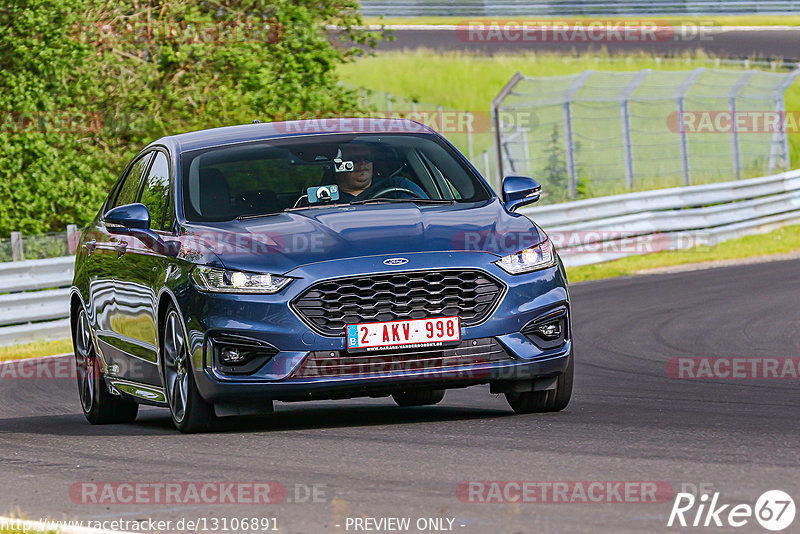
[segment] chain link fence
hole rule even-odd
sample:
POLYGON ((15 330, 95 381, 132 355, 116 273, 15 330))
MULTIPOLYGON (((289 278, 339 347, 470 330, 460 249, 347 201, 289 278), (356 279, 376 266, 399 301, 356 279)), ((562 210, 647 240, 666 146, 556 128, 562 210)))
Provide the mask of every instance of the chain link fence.
POLYGON ((482 175, 496 188, 497 184, 495 164, 493 127, 489 110, 458 110, 406 97, 378 91, 362 90, 360 96, 360 104, 363 109, 369 109, 372 116, 380 118, 404 118, 422 122, 445 136, 461 153, 465 155, 482 175))
POLYGON ((530 77, 517 73, 492 103, 498 175, 520 174, 533 176, 542 182, 548 203, 636 191, 725 181, 765 175, 790 168, 788 129, 797 130, 798 117, 785 109, 784 93, 800 73, 800 69, 782 73, 756 70, 732 71, 701 67, 688 71, 597 72, 589 70, 574 75, 554 77, 530 77))

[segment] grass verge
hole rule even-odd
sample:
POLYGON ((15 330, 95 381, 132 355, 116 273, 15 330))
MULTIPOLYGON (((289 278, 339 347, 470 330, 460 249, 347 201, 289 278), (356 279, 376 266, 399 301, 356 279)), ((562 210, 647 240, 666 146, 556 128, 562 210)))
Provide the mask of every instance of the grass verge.
MULTIPOLYGON (((641 53, 624 55, 610 54, 606 51, 573 55, 549 53, 500 54, 484 56, 463 52, 444 52, 425 49, 417 49, 398 52, 384 52, 371 56, 363 57, 339 67, 338 73, 344 83, 459 110, 476 110, 488 112, 492 100, 517 71, 529 76, 561 76, 579 73, 589 69, 597 71, 636 71, 647 68, 664 71, 688 70, 698 67, 710 67, 738 71, 746 70, 739 64, 725 63, 700 51, 668 58, 641 53)), ((792 87, 800 95, 800 81, 796 81, 792 87)), ((787 109, 791 109, 787 99, 787 109)))
POLYGON ((681 251, 668 251, 619 259, 614 261, 591 265, 567 268, 569 282, 577 282, 633 275, 649 270, 675 266, 782 254, 800 251, 800 224, 786 227, 766 233, 746 236, 730 240, 711 247, 698 247, 681 251))
POLYGON ((43 342, 36 342, 28 344, 4 346, 0 346, 0 362, 10 360, 47 356, 72 352, 73 348, 71 339, 63 339, 59 340, 43 342))
MULTIPOLYGON (((529 76, 561 76, 579 73, 589 69, 597 71, 636 71, 647 68, 662 71, 688 70, 700 67, 737 71, 744 71, 744 65, 723 62, 702 52, 667 58, 645 54, 613 55, 605 51, 575 55, 547 53, 499 54, 490 57, 461 52, 443 52, 418 49, 409 51, 379 53, 341 66, 338 71, 342 81, 349 85, 387 93, 419 102, 440 105, 453 110, 464 110, 488 114, 491 101, 517 71, 529 76)), ((786 109, 795 113, 800 110, 800 77, 785 92, 786 109)), ((790 158, 792 162, 800 161, 800 132, 789 131, 790 158)), ((475 155, 492 145, 490 133, 475 135, 475 155)), ((447 134, 462 151, 466 142, 457 134, 447 134)), ((730 164, 730 154, 720 152, 719 158, 724 159, 727 169, 730 164)), ((655 184, 649 189, 677 184, 655 184)), ((612 151, 608 157, 619 159, 612 151)))

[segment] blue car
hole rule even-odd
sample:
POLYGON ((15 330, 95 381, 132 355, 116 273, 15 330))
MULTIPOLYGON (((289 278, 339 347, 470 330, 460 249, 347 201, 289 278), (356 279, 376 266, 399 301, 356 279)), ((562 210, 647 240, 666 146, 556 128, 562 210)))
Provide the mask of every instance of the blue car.
POLYGON ((515 209, 538 200, 542 187, 530 177, 506 176, 501 200, 463 156, 439 134, 415 121, 371 119, 328 120, 241 125, 164 137, 146 146, 128 165, 79 242, 71 299, 71 321, 82 410, 92 424, 132 422, 140 404, 168 407, 176 427, 183 432, 203 432, 219 417, 269 413, 274 402, 391 396, 399 406, 432 405, 442 400, 447 389, 489 384, 492 393, 504 393, 513 411, 520 413, 560 411, 567 406, 572 392, 573 366, 569 297, 564 267, 546 233, 515 209))

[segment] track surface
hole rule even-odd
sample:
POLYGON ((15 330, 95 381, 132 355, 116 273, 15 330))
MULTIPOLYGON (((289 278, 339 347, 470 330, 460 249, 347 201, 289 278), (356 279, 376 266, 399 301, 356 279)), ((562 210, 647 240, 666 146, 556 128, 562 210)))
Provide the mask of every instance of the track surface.
POLYGON ((483 54, 533 52, 542 51, 563 53, 597 51, 605 48, 611 53, 628 53, 643 52, 660 56, 693 53, 700 49, 716 57, 755 58, 800 60, 800 29, 757 29, 716 31, 702 34, 703 38, 699 37, 652 42, 624 41, 620 42, 612 41, 601 43, 566 41, 543 42, 523 41, 471 41, 465 33, 443 29, 393 29, 395 40, 378 43, 377 50, 382 51, 427 48, 438 50, 457 50, 483 54))
MULTIPOLYGON (((469 504, 458 501, 454 491, 460 482, 474 480, 584 481, 591 480, 667 481, 678 491, 682 484, 711 484, 725 502, 752 504, 763 491, 780 487, 800 502, 800 480, 798 476, 800 391, 797 380, 676 380, 665 376, 665 361, 676 356, 797 356, 800 345, 800 262, 796 260, 677 274, 647 276, 577 285, 572 288, 577 354, 575 395, 569 408, 560 414, 513 416, 502 397, 493 397, 484 386, 449 392, 440 406, 402 410, 386 399, 278 405, 272 418, 239 420, 224 432, 187 436, 174 431, 165 410, 143 409, 136 425, 91 427, 80 414, 73 381, 0 379, 0 515, 15 511, 31 518, 116 519, 275 516, 283 533, 344 532, 346 516, 452 517, 455 532, 474 533, 704 531, 665 527, 672 501, 656 504, 469 504), (75 482, 267 481, 325 485, 326 502, 310 504, 288 503, 274 506, 232 505, 101 505, 73 503, 67 491, 75 482)), ((766 532, 752 522, 738 532, 766 532)), ((786 533, 800 531, 800 517, 786 533)))

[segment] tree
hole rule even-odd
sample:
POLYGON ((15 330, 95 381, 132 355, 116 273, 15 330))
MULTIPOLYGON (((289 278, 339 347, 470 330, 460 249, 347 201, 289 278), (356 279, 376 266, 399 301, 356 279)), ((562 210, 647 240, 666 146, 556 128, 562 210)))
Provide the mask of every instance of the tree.
POLYGON ((358 95, 338 84, 336 67, 376 42, 380 35, 358 29, 361 21, 356 0, 222 0, 197 3, 184 1, 94 0, 7 0, 0 12, 0 62, 3 74, 0 90, 0 214, 0 236, 17 229, 29 233, 63 229, 67 223, 86 224, 122 168, 142 146, 160 136, 186 131, 297 115, 358 112, 358 95), (325 25, 340 26, 339 41, 334 44, 325 25))

